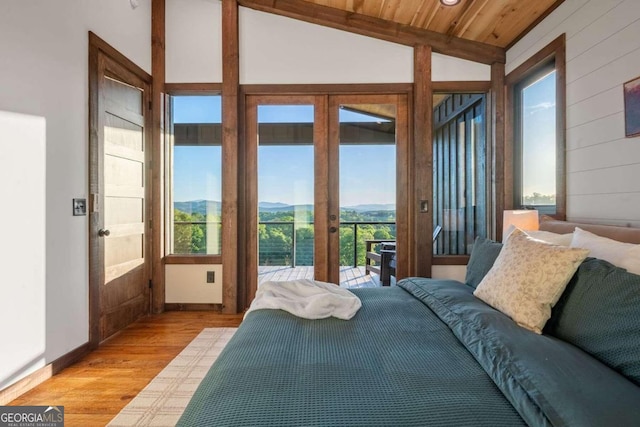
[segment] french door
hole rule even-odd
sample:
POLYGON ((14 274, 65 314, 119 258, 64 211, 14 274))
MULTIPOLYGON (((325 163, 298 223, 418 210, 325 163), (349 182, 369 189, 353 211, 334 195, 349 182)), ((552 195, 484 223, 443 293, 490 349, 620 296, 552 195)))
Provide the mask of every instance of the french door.
POLYGON ((247 95, 246 102, 245 189, 246 257, 247 305, 252 300, 259 283, 268 280, 289 280, 299 278, 310 278, 348 286, 361 286, 377 284, 375 277, 365 277, 365 246, 367 241, 387 240, 396 242, 396 277, 405 276, 409 270, 408 184, 407 95, 324 95, 279 96, 247 95))

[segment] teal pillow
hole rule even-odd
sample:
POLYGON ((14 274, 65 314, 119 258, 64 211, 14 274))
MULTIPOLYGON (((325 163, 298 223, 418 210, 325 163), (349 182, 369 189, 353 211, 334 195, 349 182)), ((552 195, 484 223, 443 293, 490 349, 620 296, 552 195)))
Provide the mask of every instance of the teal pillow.
POLYGON ((501 243, 482 237, 477 237, 474 244, 467 267, 465 283, 475 289, 493 265, 501 250, 503 245, 501 243))
POLYGON ((551 319, 547 322, 544 332, 575 345, 640 385, 640 275, 632 274, 601 259, 587 258, 577 270, 557 304, 552 310, 551 319))

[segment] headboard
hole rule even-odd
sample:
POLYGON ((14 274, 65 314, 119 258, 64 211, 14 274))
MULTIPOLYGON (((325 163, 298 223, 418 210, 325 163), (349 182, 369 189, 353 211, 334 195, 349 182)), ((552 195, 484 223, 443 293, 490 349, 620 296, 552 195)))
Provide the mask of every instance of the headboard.
POLYGON ((552 232, 560 234, 572 233, 576 226, 597 235, 628 243, 640 244, 640 228, 634 228, 618 226, 590 224, 560 221, 546 217, 541 217, 540 224, 540 230, 552 232))

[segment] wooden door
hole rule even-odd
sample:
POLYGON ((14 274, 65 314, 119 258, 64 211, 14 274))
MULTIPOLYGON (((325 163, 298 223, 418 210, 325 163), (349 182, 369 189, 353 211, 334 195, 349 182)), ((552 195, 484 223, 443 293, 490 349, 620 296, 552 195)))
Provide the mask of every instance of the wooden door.
POLYGON ((95 345, 150 311, 150 274, 148 205, 147 130, 149 84, 101 52, 98 56, 97 97, 97 137, 92 143, 90 215, 91 215, 90 240, 92 250, 90 255, 91 271, 91 340, 95 345))

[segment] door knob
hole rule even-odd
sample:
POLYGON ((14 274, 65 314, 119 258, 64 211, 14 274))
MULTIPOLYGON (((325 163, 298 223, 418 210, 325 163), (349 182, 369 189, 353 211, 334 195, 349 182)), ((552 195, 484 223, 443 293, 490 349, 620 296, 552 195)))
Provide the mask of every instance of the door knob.
POLYGON ((332 233, 338 232, 336 231, 338 230, 337 227, 333 227, 333 226, 329 228, 329 232, 332 233))
POLYGON ((98 236, 101 237, 109 236, 110 235, 110 231, 107 229, 100 229, 98 232, 98 236))
POLYGON ((337 218, 338 217, 334 214, 333 214, 329 216, 329 218, 331 221, 335 221, 337 218))

